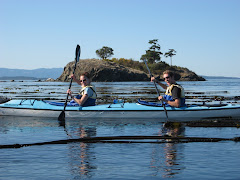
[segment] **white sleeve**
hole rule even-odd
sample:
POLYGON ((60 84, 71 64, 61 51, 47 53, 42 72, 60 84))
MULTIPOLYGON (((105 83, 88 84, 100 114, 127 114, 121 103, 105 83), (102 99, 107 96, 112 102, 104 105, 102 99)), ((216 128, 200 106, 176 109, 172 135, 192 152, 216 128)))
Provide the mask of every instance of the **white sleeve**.
POLYGON ((87 94, 89 96, 87 97, 92 97, 93 95, 93 90, 89 87, 88 87, 84 90, 84 94, 87 94))

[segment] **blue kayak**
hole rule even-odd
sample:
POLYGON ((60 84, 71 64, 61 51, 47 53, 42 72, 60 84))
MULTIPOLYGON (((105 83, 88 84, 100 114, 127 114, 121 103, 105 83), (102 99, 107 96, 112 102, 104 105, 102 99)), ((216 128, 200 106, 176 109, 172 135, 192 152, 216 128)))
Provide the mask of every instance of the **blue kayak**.
MULTIPOLYGON (((114 118, 112 119, 120 118, 129 119, 133 118, 142 119, 159 119, 165 122, 167 118, 163 107, 158 103, 153 103, 139 100, 138 102, 134 103, 127 103, 121 102, 109 104, 103 104, 94 106, 82 107, 75 103, 75 104, 68 103, 66 107, 65 112, 66 118, 73 118, 78 119, 90 117, 93 118, 114 118)), ((190 105, 183 107, 178 108, 172 107, 166 107, 167 112, 169 121, 179 122, 194 121, 203 119, 216 118, 240 118, 240 105, 235 104, 218 104, 216 105, 190 105)), ((58 118, 59 115, 64 108, 64 103, 32 99, 28 99, 26 100, 11 100, 7 102, 0 104, 0 116, 15 116, 38 117, 51 117, 58 118)))

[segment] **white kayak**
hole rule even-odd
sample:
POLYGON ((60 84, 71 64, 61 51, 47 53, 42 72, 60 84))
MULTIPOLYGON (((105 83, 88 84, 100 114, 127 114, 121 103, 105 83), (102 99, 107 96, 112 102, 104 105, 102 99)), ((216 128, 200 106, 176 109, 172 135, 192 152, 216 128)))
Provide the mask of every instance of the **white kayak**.
MULTIPOLYGON (((137 103, 127 103, 105 104, 87 107, 67 105, 65 112, 66 119, 71 118, 79 119, 84 118, 110 118, 114 119, 118 118, 123 119, 158 119, 163 122, 167 121, 180 122, 194 121, 206 119, 225 118, 240 118, 240 105, 234 104, 229 104, 205 105, 201 106, 197 105, 190 105, 183 107, 179 108, 171 107, 166 107, 168 118, 167 120, 165 111, 163 107, 156 103, 151 103, 144 101, 139 100, 137 103)), ((0 104, 0 116, 14 116, 37 117, 45 117, 58 118, 59 114, 63 111, 64 107, 64 103, 52 102, 48 101, 38 100, 28 99, 30 100, 11 100, 7 102, 0 104)))

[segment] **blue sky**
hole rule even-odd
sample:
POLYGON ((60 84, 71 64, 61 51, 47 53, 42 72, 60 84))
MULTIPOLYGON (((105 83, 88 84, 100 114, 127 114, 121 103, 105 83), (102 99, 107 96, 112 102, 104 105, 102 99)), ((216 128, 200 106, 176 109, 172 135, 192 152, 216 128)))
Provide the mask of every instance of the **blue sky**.
MULTIPOLYGON (((161 50, 164 54, 169 49, 176 49, 177 55, 173 57, 173 65, 186 67, 200 75, 240 77, 240 23, 239 19, 240 15, 240 0, 67 0, 0 0, 0 68, 6 68, 29 69, 44 68, 63 67, 69 62, 74 60, 76 44, 81 45, 81 59, 93 58, 97 58, 95 51, 105 46, 110 47, 114 49, 114 58, 130 58, 134 60, 140 60, 140 58, 150 46, 147 41, 154 39, 158 39, 161 46, 161 50)), ((162 60, 170 63, 169 58, 162 57, 162 60)))

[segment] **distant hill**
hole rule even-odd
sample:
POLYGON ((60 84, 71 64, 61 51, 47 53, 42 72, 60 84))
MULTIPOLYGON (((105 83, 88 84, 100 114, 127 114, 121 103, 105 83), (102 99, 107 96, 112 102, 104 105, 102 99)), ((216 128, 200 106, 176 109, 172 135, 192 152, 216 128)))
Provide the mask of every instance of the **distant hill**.
POLYGON ((22 80, 29 79, 40 79, 51 78, 55 79, 59 77, 62 73, 63 72, 63 68, 42 68, 31 70, 20 69, 16 69, 0 68, 0 79, 21 79, 22 77, 22 80))
POLYGON ((232 77, 218 76, 206 76, 202 75, 203 78, 208 79, 220 79, 218 78, 225 79, 240 79, 240 78, 236 77, 232 77))
POLYGON ((10 77, 6 76, 2 76, 4 77, 0 77, 0 80, 44 80, 47 78, 41 78, 29 77, 21 76, 17 76, 13 77, 15 76, 10 77))

